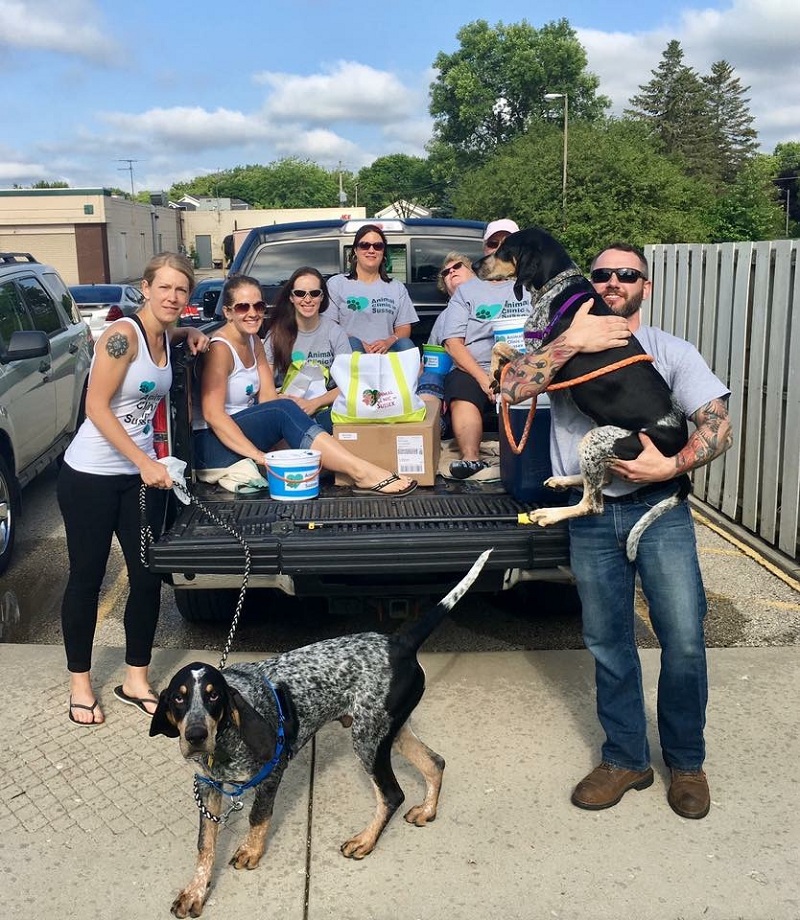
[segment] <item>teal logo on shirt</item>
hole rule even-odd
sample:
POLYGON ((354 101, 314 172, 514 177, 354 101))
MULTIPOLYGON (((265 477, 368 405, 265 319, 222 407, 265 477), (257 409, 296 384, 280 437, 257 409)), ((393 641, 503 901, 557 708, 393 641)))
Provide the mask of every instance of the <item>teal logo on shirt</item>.
POLYGON ((151 392, 155 389, 155 382, 149 381, 143 381, 139 387, 139 391, 144 394, 147 394, 151 392))
POLYGON ((351 296, 347 298, 347 309, 356 312, 361 312, 367 309, 369 305, 369 299, 365 297, 351 296))
POLYGON ((482 304, 477 306, 475 310, 475 315, 477 319, 484 320, 490 320, 495 318, 503 311, 503 306, 502 302, 497 304, 482 304))
POLYGON ((303 361, 307 358, 303 351, 293 351, 291 355, 291 362, 299 361, 303 361))

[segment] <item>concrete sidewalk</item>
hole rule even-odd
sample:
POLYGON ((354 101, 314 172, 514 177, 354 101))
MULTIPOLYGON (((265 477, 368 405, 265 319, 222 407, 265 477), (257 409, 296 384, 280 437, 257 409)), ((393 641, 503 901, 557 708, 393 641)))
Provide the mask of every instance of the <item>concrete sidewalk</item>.
MULTIPOLYGON (((246 811, 234 816, 221 835, 216 870, 204 918, 280 917, 286 920, 461 920, 558 918, 562 920, 796 920, 800 915, 799 739, 797 709, 800 662, 799 648, 710 649, 710 697, 707 765, 713 799, 711 814, 703 821, 681 820, 666 805, 666 772, 652 736, 657 781, 649 790, 628 793, 618 806, 600 813, 582 811, 569 804, 570 789, 596 762, 600 737, 593 710, 593 671, 586 651, 423 654, 429 687, 413 721, 418 734, 448 760, 438 820, 424 829, 412 828, 396 815, 374 853, 360 863, 339 855, 340 842, 366 824, 374 810, 374 796, 351 751, 348 731, 333 723, 289 767, 280 791, 266 856, 257 870, 237 872, 225 864, 246 830, 246 811)), ((38 915, 91 920, 119 915, 131 920, 168 917, 170 903, 193 872, 198 814, 191 793, 191 768, 181 761, 175 740, 147 737, 148 721, 138 712, 115 701, 110 690, 122 676, 122 651, 98 648, 94 676, 108 722, 99 729, 82 729, 67 721, 67 689, 62 647, 0 645, 5 751, 0 779, 0 915, 6 920, 23 920, 38 915)), ((196 658, 216 663, 216 654, 159 649, 154 657, 153 680, 162 686, 176 668, 196 658)), ((419 776, 398 760, 395 766, 409 805, 422 798, 419 776)), ((654 722, 658 651, 643 651, 650 714, 654 722)))

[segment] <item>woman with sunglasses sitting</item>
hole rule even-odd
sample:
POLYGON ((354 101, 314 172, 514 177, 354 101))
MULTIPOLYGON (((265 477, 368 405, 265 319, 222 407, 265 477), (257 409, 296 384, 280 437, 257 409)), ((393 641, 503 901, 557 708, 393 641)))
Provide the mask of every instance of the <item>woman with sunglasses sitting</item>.
POLYGON ((407 350, 415 347, 410 337, 412 324, 420 321, 406 288, 401 282, 389 278, 386 265, 388 249, 387 240, 381 228, 373 224, 365 224, 357 230, 350 256, 350 270, 348 274, 337 274, 328 280, 328 289, 332 305, 331 316, 347 333, 354 351, 370 353, 382 353, 407 350))
MULTIPOLYGON (((302 267, 296 270, 278 293, 269 320, 264 345, 267 360, 273 372, 276 387, 283 388, 287 371, 302 364, 316 364, 329 372, 336 354, 349 354, 353 351, 348 337, 342 328, 325 315, 329 305, 329 297, 324 278, 316 268, 302 267)), ((312 395, 307 393, 289 396, 300 408, 330 434, 332 430, 330 409, 339 391, 337 386, 312 395)), ((330 382, 330 375, 326 372, 325 379, 330 382)))
POLYGON ((226 468, 246 457, 263 466, 265 453, 284 440, 291 448, 319 450, 323 468, 345 474, 353 479, 353 493, 396 497, 413 492, 418 482, 398 475, 355 456, 325 431, 291 399, 279 398, 261 340, 258 334, 266 311, 259 280, 238 274, 225 283, 222 299, 225 324, 211 339, 209 349, 203 360, 199 402, 202 415, 196 415, 194 422, 195 467, 200 470, 226 468))

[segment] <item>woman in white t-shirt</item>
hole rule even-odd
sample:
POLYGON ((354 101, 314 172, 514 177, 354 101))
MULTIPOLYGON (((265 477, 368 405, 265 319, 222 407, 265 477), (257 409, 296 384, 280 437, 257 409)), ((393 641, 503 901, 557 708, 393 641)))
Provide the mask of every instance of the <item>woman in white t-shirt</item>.
POLYGON ((412 492, 418 483, 355 456, 325 431, 290 398, 279 398, 262 343, 258 335, 266 310, 258 279, 237 274, 226 282, 222 294, 224 326, 211 338, 209 352, 203 359, 200 399, 201 415, 194 419, 195 466, 199 469, 225 468, 246 457, 263 465, 266 453, 283 440, 292 448, 319 450, 323 468, 347 474, 355 483, 352 490, 355 494, 396 497, 412 492))
POLYGON ((141 288, 146 302, 134 316, 121 318, 110 325, 95 346, 86 399, 86 417, 65 454, 57 485, 58 502, 65 524, 70 570, 62 605, 62 629, 70 678, 69 721, 85 726, 100 725, 105 719, 91 685, 92 648, 97 619, 99 593, 105 573, 113 535, 117 536, 125 557, 129 588, 124 617, 126 675, 113 692, 121 702, 134 706, 150 718, 158 700, 149 683, 148 672, 160 603, 161 577, 145 568, 140 559, 140 530, 139 493, 144 482, 147 518, 152 530, 157 532, 163 520, 164 506, 172 481, 165 466, 157 461, 154 450, 152 418, 160 401, 169 391, 172 380, 169 350, 170 339, 186 337, 192 352, 202 351, 208 344, 207 337, 194 328, 174 328, 195 283, 192 265, 183 255, 166 252, 154 257, 145 268, 141 288))
POLYGON ((388 246, 386 237, 381 228, 373 224, 364 224, 356 232, 350 258, 350 270, 348 274, 336 274, 328 280, 328 289, 332 305, 331 316, 347 333, 354 351, 369 353, 382 353, 407 350, 415 347, 410 337, 412 324, 420 321, 405 285, 389 277, 386 268, 388 246))
POLYGON ((277 295, 270 317, 264 343, 265 352, 273 373, 277 387, 282 389, 287 371, 293 365, 317 365, 326 370, 327 387, 324 380, 319 386, 320 392, 285 394, 329 433, 333 433, 330 408, 340 390, 330 380, 329 372, 335 355, 352 353, 352 347, 344 330, 326 315, 329 304, 329 296, 324 278, 316 268, 302 266, 294 272, 277 295))

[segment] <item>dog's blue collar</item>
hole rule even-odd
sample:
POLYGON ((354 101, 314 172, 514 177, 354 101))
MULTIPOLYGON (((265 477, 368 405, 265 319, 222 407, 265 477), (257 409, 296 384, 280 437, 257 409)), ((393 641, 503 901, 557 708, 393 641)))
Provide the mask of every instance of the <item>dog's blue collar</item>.
POLYGON ((240 798, 244 792, 260 784, 271 774, 279 762, 285 748, 285 734, 284 725, 285 719, 278 694, 268 678, 264 677, 265 682, 274 696, 278 716, 277 737, 275 751, 272 758, 262 766, 258 773, 246 782, 238 783, 231 781, 217 781, 200 774, 195 774, 196 781, 212 788, 223 795, 233 798, 240 798))

